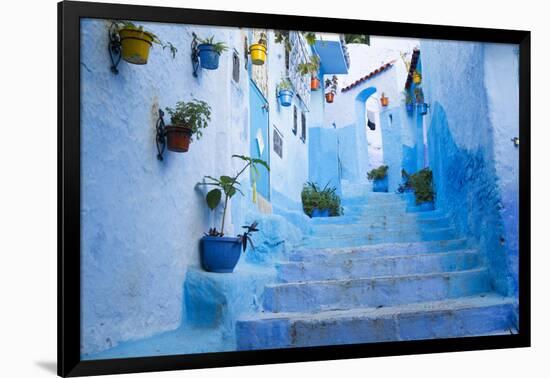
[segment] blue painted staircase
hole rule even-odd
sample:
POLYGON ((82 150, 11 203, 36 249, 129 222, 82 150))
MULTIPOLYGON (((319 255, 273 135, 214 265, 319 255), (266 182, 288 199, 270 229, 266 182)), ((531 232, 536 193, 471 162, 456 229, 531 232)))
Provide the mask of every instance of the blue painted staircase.
POLYGON ((515 332, 515 300, 492 293, 488 272, 478 251, 450 225, 448 218, 438 211, 418 212, 405 196, 391 193, 373 193, 368 186, 355 185, 343 189, 344 216, 312 219, 314 231, 277 266, 277 282, 265 286, 261 312, 236 320, 236 343, 239 350, 422 339, 510 333, 515 332))

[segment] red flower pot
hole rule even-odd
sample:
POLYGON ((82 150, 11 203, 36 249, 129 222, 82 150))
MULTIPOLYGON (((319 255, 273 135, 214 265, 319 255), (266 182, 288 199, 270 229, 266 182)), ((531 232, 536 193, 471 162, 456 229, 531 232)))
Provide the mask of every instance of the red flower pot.
POLYGON ((167 144, 168 150, 175 152, 188 152, 190 141, 191 143, 192 129, 187 126, 174 125, 166 126, 167 144))

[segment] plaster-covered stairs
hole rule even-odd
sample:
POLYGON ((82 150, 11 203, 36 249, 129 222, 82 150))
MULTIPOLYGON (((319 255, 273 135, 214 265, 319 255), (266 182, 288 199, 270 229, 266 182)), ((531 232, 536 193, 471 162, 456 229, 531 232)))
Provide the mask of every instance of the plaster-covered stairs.
POLYGON ((278 264, 278 283, 265 286, 262 312, 236 322, 237 349, 291 347, 466 336, 486 334, 510 333, 515 330, 514 301, 491 292, 487 268, 483 264, 479 252, 470 246, 467 240, 458 236, 446 217, 437 211, 418 212, 407 210, 407 202, 402 195, 390 193, 372 193, 368 187, 355 186, 344 191, 344 216, 312 219, 314 232, 305 238, 302 246, 288 255, 288 260, 278 264))

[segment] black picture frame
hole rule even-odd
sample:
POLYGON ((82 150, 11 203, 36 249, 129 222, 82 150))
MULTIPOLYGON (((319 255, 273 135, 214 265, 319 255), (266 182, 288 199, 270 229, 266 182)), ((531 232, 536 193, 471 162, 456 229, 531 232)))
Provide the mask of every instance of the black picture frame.
POLYGON ((63 376, 76 376, 157 371, 324 360, 331 360, 383 356, 524 347, 530 346, 531 332, 530 309, 530 59, 530 31, 507 30, 326 18, 161 7, 63 1, 58 4, 58 375, 63 376), (519 44, 519 63, 520 171, 519 276, 519 333, 507 335, 412 341, 264 350, 83 361, 80 357, 80 129, 80 87, 80 18, 118 19, 227 26, 265 27, 277 29, 293 29, 409 37, 519 44))

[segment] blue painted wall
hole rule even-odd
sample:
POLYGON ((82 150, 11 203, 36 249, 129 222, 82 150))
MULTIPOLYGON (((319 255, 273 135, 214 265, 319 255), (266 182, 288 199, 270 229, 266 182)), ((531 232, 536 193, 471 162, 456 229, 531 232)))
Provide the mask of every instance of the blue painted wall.
POLYGON ((478 43, 427 41, 422 41, 424 94, 431 107, 428 117, 428 144, 430 165, 434 174, 434 182, 437 193, 436 202, 438 208, 449 213, 457 227, 466 235, 471 235, 475 244, 479 245, 489 266, 493 288, 504 294, 517 294, 517 224, 518 220, 517 203, 518 152, 509 139, 518 134, 517 57, 514 45, 486 45, 478 43), (503 89, 497 75, 506 74, 508 82, 503 89), (503 114, 506 121, 501 123, 503 114))

